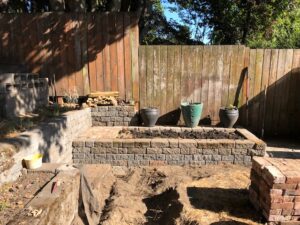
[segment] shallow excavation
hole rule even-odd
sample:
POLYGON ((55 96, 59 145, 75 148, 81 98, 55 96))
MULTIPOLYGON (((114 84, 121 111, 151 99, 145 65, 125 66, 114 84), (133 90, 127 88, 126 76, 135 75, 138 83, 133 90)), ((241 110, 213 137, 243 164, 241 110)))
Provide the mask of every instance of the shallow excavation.
POLYGON ((176 166, 152 167, 123 167, 107 165, 90 165, 72 166, 60 165, 54 170, 56 175, 53 179, 42 188, 31 201, 24 206, 18 214, 11 218, 7 224, 43 224, 70 225, 83 225, 87 224, 94 225, 163 225, 241 224, 250 224, 254 225, 261 224, 261 216, 251 205, 248 198, 248 190, 250 169, 239 165, 224 164, 224 165, 187 166, 183 167, 176 166), (36 216, 29 213, 34 210, 40 213, 36 216))

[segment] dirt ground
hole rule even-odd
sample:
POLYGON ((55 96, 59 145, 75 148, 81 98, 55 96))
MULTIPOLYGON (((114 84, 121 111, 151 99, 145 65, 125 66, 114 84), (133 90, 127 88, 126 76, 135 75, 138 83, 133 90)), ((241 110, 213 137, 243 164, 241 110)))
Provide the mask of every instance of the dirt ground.
MULTIPOLYGON (((251 205, 248 198, 248 193, 247 189, 250 183, 249 177, 250 169, 241 166, 233 165, 211 165, 213 166, 190 167, 180 167, 174 166, 133 168, 113 167, 113 176, 109 178, 107 176, 102 183, 101 189, 102 193, 106 192, 108 197, 101 203, 102 209, 98 212, 99 217, 96 224, 107 225, 177 225, 246 225, 244 224, 255 225, 262 224, 262 216, 251 205), (110 185, 103 185, 103 182, 110 185)), ((98 191, 95 182, 91 181, 91 189, 98 191)), ((101 170, 97 170, 96 174, 102 174, 101 170)), ((77 222, 73 224, 81 224, 77 222)))
POLYGON ((40 172, 38 173, 30 173, 22 175, 16 182, 10 183, 4 185, 0 187, 0 225, 3 225, 7 223, 25 207, 27 203, 29 203, 34 196, 40 191, 42 187, 48 183, 55 174, 49 173, 44 173, 40 172))
POLYGON ((230 132, 214 130, 200 132, 192 131, 184 131, 179 133, 171 130, 164 130, 144 131, 132 130, 124 129, 119 132, 118 138, 123 138, 173 138, 194 139, 234 139, 232 140, 239 139, 245 139, 243 136, 236 132, 230 132))

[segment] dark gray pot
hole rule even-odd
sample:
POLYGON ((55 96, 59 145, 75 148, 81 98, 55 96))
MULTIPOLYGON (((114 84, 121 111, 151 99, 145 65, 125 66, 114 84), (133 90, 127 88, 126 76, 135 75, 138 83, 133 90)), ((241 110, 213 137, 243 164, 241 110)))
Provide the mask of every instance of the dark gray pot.
POLYGON ((221 120, 222 125, 226 128, 232 128, 237 121, 239 117, 239 113, 238 109, 233 109, 221 108, 219 112, 220 122, 221 120))
POLYGON ((145 108, 141 109, 141 116, 144 126, 150 127, 154 127, 158 119, 159 115, 159 109, 157 108, 145 108))

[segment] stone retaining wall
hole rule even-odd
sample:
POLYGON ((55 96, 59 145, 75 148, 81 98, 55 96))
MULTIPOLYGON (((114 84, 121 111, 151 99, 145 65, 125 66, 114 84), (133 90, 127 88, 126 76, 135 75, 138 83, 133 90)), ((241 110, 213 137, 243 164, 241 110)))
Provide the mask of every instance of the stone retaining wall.
POLYGON ((135 126, 139 124, 139 120, 138 116, 135 111, 134 106, 99 106, 91 109, 92 115, 92 122, 93 126, 127 126, 132 125, 130 126, 135 126))
POLYGON ((250 200, 257 210, 261 211, 269 223, 271 225, 284 224, 289 225, 300 224, 300 160, 294 159, 261 158, 254 157, 251 173, 251 185, 249 189, 250 196, 250 200))
POLYGON ((10 147, 16 151, 13 154, 13 166, 7 169, 0 174, 0 184, 6 182, 16 179, 19 175, 22 168, 22 159, 29 155, 34 154, 39 152, 43 154, 43 162, 60 163, 72 163, 72 141, 80 134, 92 126, 91 115, 89 107, 88 109, 69 111, 58 117, 51 118, 47 121, 42 123, 36 128, 22 133, 15 138, 3 141, 3 143, 0 142, 0 153, 3 148, 8 148, 10 147))
MULTIPOLYGON (((115 138, 107 139, 97 139, 79 138, 73 142, 73 163, 108 163, 114 165, 124 166, 169 165, 193 165, 216 164, 225 162, 230 163, 246 165, 251 165, 251 160, 253 156, 264 156, 266 144, 246 130, 242 129, 237 130, 247 139, 241 140, 218 139, 220 140, 204 139, 197 140, 189 139, 165 139, 161 138, 145 139, 119 139, 115 138)), ((195 128, 201 130, 205 130, 205 128, 195 128)), ((134 129, 146 129, 144 128, 131 128, 134 129)), ((166 129, 173 129, 171 128, 163 128, 166 129)))

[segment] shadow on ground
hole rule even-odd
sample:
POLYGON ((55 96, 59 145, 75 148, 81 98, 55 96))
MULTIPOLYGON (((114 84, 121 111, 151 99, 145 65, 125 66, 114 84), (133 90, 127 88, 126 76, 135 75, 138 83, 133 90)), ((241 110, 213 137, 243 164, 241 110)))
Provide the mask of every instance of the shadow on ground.
MULTIPOLYGON (((197 209, 201 209, 216 212, 216 213, 225 212, 229 214, 238 218, 250 219, 254 221, 259 221, 260 217, 256 210, 252 206, 248 198, 248 191, 245 189, 231 189, 217 188, 195 187, 187 187, 187 193, 189 197, 191 205, 197 209)), ((224 221, 224 223, 220 222, 213 224, 242 224, 240 223, 229 223, 228 221, 224 221)))

